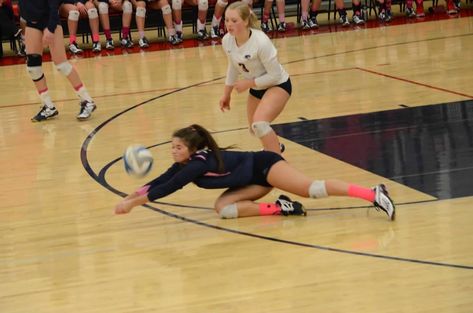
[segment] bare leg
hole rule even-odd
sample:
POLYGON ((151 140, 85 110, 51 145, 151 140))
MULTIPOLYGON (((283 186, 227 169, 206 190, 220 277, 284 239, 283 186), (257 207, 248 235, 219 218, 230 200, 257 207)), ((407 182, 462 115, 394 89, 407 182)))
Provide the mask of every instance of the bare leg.
MULTIPOLYGON (((49 46, 52 59, 55 65, 61 64, 62 63, 67 62, 67 58, 63 42, 63 34, 62 27, 58 25, 54 33, 55 37, 54 42, 50 47, 49 46)), ((75 68, 71 68, 73 69, 67 77, 67 78, 73 87, 76 88, 83 84, 75 68)))
POLYGON ((271 187, 267 187, 256 185, 251 185, 240 188, 234 189, 229 189, 224 192, 216 201, 214 206, 218 214, 225 206, 235 203, 237 205, 238 213, 238 217, 258 216, 260 211, 259 207, 259 203, 253 202, 258 199, 259 199, 269 193, 272 189, 271 187))
MULTIPOLYGON (((280 161, 273 165, 270 170, 267 178, 269 183, 273 186, 279 189, 304 197, 309 197, 309 188, 314 180, 293 167, 285 161, 280 161)), ((332 179, 328 180, 325 180, 325 185, 328 196, 349 196, 348 192, 349 184, 340 180, 332 179)))
MULTIPOLYGON (((285 90, 279 87, 273 87, 268 89, 259 103, 256 106, 254 101, 248 101, 248 115, 253 109, 254 112, 251 118, 250 126, 253 122, 261 121, 272 122, 281 112, 284 108, 290 96, 285 90)), ((265 151, 272 151, 279 154, 281 153, 279 140, 273 129, 272 131, 260 138, 265 151)))

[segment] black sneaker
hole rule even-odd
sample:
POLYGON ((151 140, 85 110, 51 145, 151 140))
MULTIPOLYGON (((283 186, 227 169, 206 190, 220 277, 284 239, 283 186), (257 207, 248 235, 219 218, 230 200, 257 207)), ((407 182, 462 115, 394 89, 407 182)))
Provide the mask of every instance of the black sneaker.
POLYGON ((177 35, 172 35, 168 37, 168 42, 172 44, 172 45, 176 45, 181 43, 182 41, 177 38, 177 35))
POLYGON ((284 195, 280 195, 276 201, 276 203, 281 209, 281 213, 286 216, 289 215, 302 215, 306 217, 307 213, 304 207, 300 202, 296 201, 292 201, 289 197, 284 195))
POLYGON ((43 105, 43 106, 39 112, 33 117, 31 119, 32 122, 39 122, 47 120, 53 118, 58 115, 58 110, 54 107, 51 108, 46 106, 47 105, 43 105))
POLYGON ((284 22, 282 22, 278 24, 277 28, 278 32, 286 32, 287 28, 287 24, 284 22))
POLYGON ((140 48, 148 48, 149 46, 149 42, 147 38, 146 37, 142 37, 144 38, 139 39, 139 44, 140 48))
POLYGON ((261 30, 266 33, 270 32, 271 31, 272 31, 271 27, 268 23, 267 21, 265 22, 261 22, 261 30))
POLYGON ((200 40, 205 40, 209 38, 209 34, 208 34, 206 29, 205 28, 200 30, 197 33, 197 39, 200 40))
POLYGON ((216 39, 220 37, 221 36, 220 33, 220 29, 218 25, 216 26, 212 26, 210 30, 210 35, 211 39, 216 39))
POLYGON ((93 102, 83 101, 80 104, 81 108, 79 113, 76 117, 77 119, 81 121, 86 120, 91 117, 92 112, 96 109, 96 105, 93 102))
POLYGON ((132 48, 134 44, 133 41, 132 41, 128 38, 123 38, 121 41, 121 46, 125 48, 132 48))

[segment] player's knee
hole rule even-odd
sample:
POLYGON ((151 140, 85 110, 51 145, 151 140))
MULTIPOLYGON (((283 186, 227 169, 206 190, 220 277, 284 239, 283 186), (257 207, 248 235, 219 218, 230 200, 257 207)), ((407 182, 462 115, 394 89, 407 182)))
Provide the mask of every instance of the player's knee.
POLYGON ((208 8, 208 0, 198 0, 198 10, 201 11, 206 11, 208 8))
POLYGON ((124 1, 122 7, 123 13, 126 14, 132 14, 133 10, 131 2, 127 1, 124 1))
POLYGON ((90 19, 94 19, 98 18, 98 12, 96 8, 91 8, 87 10, 88 18, 90 19))
POLYGON ((139 17, 145 18, 146 16, 146 8, 142 7, 137 7, 136 10, 136 16, 139 17))
POLYGON ((236 203, 231 203, 233 204, 229 204, 222 207, 217 205, 216 206, 215 208, 219 215, 222 219, 226 219, 237 218, 238 216, 238 211, 236 203))
POLYGON ((70 10, 69 12, 68 19, 71 21, 77 22, 79 20, 80 14, 78 10, 70 10))
POLYGON ((168 4, 165 5, 161 8, 163 16, 164 15, 168 15, 172 13, 172 10, 170 5, 168 4))
POLYGON ((98 9, 99 9, 99 13, 102 14, 108 14, 109 12, 109 7, 108 3, 104 2, 99 2, 98 9))
POLYGON ((172 9, 177 10, 181 10, 182 8, 182 0, 172 0, 172 9))
POLYGON ((228 1, 224 0, 217 0, 217 5, 223 8, 224 8, 228 5, 228 1))
POLYGON ((253 123, 252 123, 251 127, 256 137, 261 138, 268 134, 272 131, 272 127, 271 127, 269 122, 265 121, 258 121, 253 123))
POLYGON ((73 69, 72 65, 67 61, 61 63, 56 65, 57 70, 66 77, 70 75, 73 69))
POLYGON ((38 54, 27 54, 27 69, 28 73, 32 80, 36 82, 37 81, 41 80, 44 76, 44 74, 42 68, 42 55, 38 54))
POLYGON ((325 181, 321 180, 323 181, 318 180, 320 181, 313 181, 311 185, 309 187, 308 193, 311 198, 323 198, 328 196, 328 193, 327 193, 325 181))

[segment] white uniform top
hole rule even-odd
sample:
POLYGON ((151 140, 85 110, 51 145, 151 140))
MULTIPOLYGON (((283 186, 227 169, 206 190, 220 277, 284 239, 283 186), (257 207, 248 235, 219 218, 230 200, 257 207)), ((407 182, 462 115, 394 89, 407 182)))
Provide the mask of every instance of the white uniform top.
POLYGON ((258 90, 266 89, 272 86, 278 85, 287 81, 289 76, 277 59, 277 51, 268 36, 260 30, 255 29, 251 29, 251 35, 248 40, 242 46, 238 47, 236 43, 235 37, 227 33, 222 40, 222 46, 228 58, 228 66, 225 85, 233 86, 238 77, 239 72, 246 79, 255 79, 256 87, 252 88, 258 90))

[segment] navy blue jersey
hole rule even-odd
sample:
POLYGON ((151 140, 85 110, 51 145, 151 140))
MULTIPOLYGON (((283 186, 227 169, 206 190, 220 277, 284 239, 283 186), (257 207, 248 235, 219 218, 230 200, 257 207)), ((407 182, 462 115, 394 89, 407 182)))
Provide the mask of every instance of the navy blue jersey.
POLYGON ((61 3, 62 5, 62 0, 20 0, 20 11, 22 16, 29 24, 33 25, 37 24, 39 25, 43 25, 48 28, 49 31, 53 33, 60 22, 59 13, 59 7, 61 3))
POLYGON ((265 179, 270 167, 277 161, 284 160, 277 153, 263 151, 257 152, 221 151, 222 158, 224 163, 224 172, 218 172, 218 164, 214 154, 211 150, 202 150, 194 153, 186 164, 175 163, 164 173, 149 183, 148 198, 151 201, 168 195, 182 188, 189 183, 194 183, 201 188, 210 189, 240 187, 255 184, 269 186, 265 179), (261 160, 268 160, 264 165, 255 167, 255 159, 260 160, 256 163, 261 163, 261 160), (264 175, 264 179, 260 178, 264 175))

